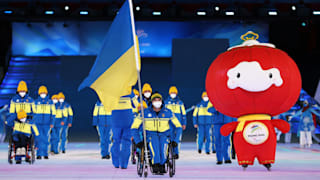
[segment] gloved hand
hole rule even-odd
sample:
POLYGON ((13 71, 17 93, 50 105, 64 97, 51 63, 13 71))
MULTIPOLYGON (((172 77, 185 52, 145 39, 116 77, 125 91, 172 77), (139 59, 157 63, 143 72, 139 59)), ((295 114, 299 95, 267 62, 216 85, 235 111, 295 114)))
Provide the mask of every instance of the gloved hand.
POLYGON ((96 130, 97 130, 97 126, 93 125, 95 126, 91 126, 96 130))
POLYGON ((173 148, 177 147, 179 145, 174 141, 172 141, 172 144, 173 148))
POLYGON ((137 143, 137 147, 141 149, 144 147, 144 141, 139 141, 141 142, 137 143))

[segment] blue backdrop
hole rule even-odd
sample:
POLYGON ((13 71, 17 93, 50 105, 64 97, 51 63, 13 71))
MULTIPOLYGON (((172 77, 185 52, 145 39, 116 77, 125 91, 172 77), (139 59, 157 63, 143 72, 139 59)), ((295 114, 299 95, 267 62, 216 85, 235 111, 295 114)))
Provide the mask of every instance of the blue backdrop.
MULTIPOLYGON (((28 26, 24 23, 13 23, 13 37, 12 52, 14 56, 20 55, 27 56, 42 56, 81 55, 97 55, 101 46, 104 37, 112 21, 101 21, 99 22, 67 22, 67 27, 63 27, 63 22, 54 22, 49 25, 45 23, 31 23, 31 26, 28 26)), ((142 57, 171 57, 172 40, 176 38, 191 38, 216 39, 227 38, 231 46, 241 44, 240 36, 249 30, 259 33, 261 42, 268 42, 268 34, 269 29, 268 24, 259 23, 251 24, 245 24, 235 23, 231 21, 190 21, 186 22, 166 21, 138 21, 136 24, 136 29, 139 40, 140 48, 142 57)))

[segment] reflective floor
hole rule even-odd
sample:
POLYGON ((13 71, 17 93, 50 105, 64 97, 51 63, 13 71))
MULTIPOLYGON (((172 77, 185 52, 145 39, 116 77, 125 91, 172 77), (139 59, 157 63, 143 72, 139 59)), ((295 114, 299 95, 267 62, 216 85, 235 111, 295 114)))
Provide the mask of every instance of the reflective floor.
MULTIPOLYGON (((314 180, 320 180, 320 145, 315 144, 309 149, 300 149, 298 144, 279 144, 277 148, 276 161, 271 170, 267 171, 263 166, 256 164, 248 167, 245 172, 233 159, 232 164, 215 165, 216 159, 215 154, 206 155, 197 153, 195 143, 183 143, 181 147, 181 153, 180 158, 177 162, 176 175, 172 178, 177 179, 191 179, 195 180, 202 179, 244 179, 263 180, 267 179, 314 180)), ((71 179, 143 179, 137 176, 135 165, 131 165, 125 170, 112 168, 111 160, 102 160, 99 154, 99 147, 98 143, 69 143, 66 154, 51 155, 49 160, 37 160, 33 166, 25 163, 20 165, 12 164, 11 166, 7 161, 7 144, 0 144, 0 180, 19 179, 71 179)), ((149 171, 148 179, 170 179, 168 174, 161 176, 151 175, 149 171)))

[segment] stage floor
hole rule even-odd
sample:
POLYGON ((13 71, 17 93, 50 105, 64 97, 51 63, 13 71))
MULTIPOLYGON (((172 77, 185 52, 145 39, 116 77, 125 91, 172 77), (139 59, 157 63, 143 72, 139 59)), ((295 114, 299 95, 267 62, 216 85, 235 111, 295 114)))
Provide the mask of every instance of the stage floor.
MULTIPOLYGON (((312 180, 320 180, 320 145, 315 144, 309 149, 300 149, 298 144, 279 144, 277 148, 276 162, 273 166, 270 172, 256 162, 254 166, 249 166, 245 172, 233 159, 232 164, 216 166, 216 158, 215 154, 208 155, 196 153, 196 143, 183 143, 181 149, 181 154, 177 164, 175 179, 191 179, 195 180, 202 179, 244 179, 261 180, 270 179, 274 180, 278 179, 303 180, 301 179, 312 180)), ((52 155, 49 160, 38 160, 32 165, 26 164, 18 165, 14 164, 10 165, 7 161, 7 144, 0 144, 0 180, 19 179, 17 180, 26 179, 80 179, 142 179, 137 176, 136 170, 136 166, 130 164, 126 170, 112 168, 111 160, 101 160, 99 153, 99 147, 98 143, 69 143, 66 154, 52 155)), ((148 179, 170 179, 168 174, 161 176, 152 175, 149 173, 148 179)))

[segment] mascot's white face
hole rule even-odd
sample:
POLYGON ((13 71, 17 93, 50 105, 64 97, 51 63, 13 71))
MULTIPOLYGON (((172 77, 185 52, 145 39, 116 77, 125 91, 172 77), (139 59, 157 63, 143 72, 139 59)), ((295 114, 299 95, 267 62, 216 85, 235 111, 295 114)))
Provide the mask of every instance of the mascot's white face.
POLYGON ((251 92, 259 92, 264 91, 268 89, 274 84, 278 87, 282 85, 283 81, 281 77, 280 72, 277 68, 272 68, 264 71, 259 63, 260 62, 254 61, 251 62, 245 61, 238 63, 234 68, 229 69, 227 73, 228 79, 227 85, 229 89, 234 89, 238 87, 244 90, 251 92))

